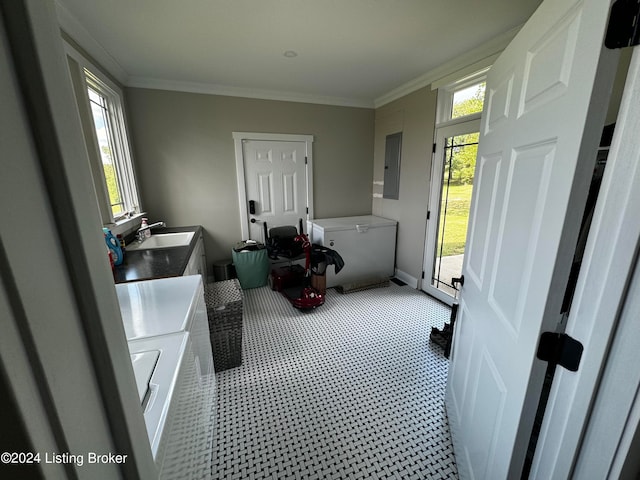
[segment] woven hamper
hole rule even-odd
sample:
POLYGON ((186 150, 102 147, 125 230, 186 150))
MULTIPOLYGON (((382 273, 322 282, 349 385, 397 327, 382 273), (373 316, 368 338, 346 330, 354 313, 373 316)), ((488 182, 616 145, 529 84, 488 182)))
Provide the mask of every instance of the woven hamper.
POLYGON ((237 279, 216 282, 205 285, 205 297, 215 371, 217 372, 240 366, 242 362, 243 299, 242 291, 237 279))

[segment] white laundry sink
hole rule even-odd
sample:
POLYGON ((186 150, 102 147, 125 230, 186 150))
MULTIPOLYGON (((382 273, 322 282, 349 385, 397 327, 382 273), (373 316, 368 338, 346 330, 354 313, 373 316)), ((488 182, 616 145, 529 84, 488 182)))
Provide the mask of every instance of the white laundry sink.
POLYGON ((137 250, 170 248, 175 247, 188 246, 193 238, 194 232, 177 232, 173 233, 152 234, 152 236, 140 242, 134 241, 127 245, 126 249, 130 251, 137 250))

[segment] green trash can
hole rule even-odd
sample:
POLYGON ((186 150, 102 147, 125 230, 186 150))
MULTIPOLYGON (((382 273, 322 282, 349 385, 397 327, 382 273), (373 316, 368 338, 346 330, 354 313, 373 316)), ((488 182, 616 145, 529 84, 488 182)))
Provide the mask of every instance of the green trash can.
POLYGON ((233 263, 235 267, 236 273, 242 289, 248 289, 255 288, 267 285, 268 277, 270 266, 266 248, 242 249, 233 248, 232 253, 233 263))

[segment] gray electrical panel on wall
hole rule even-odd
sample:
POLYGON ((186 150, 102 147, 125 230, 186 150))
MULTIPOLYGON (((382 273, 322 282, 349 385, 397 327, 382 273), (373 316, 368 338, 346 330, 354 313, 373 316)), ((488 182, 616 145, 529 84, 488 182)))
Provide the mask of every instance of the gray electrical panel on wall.
POLYGON ((383 198, 388 199, 399 199, 399 187, 400 167, 402 136, 402 132, 397 133, 386 136, 385 151, 384 177, 383 198))

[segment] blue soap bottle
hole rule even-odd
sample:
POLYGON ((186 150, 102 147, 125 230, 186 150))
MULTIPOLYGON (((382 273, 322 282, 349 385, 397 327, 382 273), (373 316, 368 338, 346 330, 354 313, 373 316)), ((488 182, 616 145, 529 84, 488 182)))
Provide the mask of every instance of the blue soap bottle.
POLYGON ((120 244, 116 237, 113 235, 109 229, 105 227, 103 230, 105 236, 105 240, 108 248, 112 251, 114 260, 114 265, 120 265, 123 263, 124 257, 120 244))

